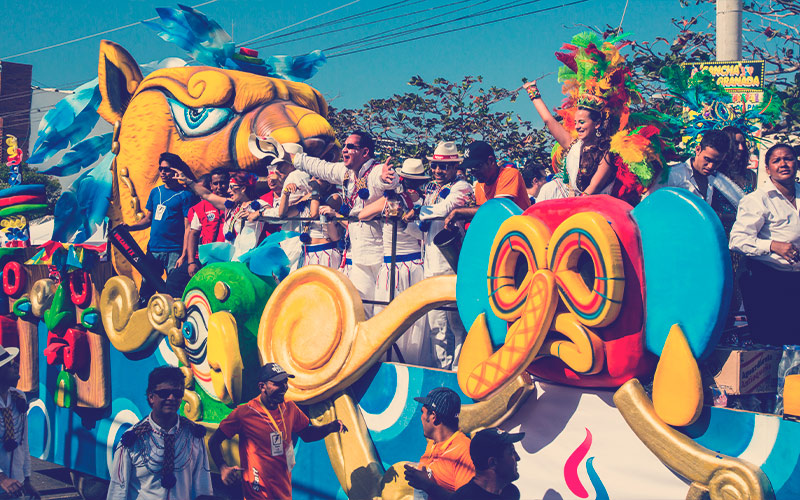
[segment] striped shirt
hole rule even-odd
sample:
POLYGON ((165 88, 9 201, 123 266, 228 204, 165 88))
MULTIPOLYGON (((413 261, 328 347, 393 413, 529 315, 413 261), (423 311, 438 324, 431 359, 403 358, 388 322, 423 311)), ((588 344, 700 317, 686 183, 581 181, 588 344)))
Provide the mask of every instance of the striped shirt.
POLYGON ((425 452, 419 462, 421 466, 425 466, 431 471, 433 480, 440 486, 452 492, 466 484, 474 477, 475 469, 469 454, 470 440, 462 431, 458 431, 445 441, 436 443, 429 439, 425 452))

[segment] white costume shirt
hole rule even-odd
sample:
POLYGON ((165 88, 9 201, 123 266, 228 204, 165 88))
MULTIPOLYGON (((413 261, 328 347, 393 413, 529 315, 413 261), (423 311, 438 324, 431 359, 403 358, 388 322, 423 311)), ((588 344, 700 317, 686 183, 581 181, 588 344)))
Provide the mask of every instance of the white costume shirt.
MULTIPOLYGON (((745 195, 742 189, 724 174, 718 172, 707 175, 708 183, 707 192, 704 199, 710 206, 716 192, 723 196, 736 208, 745 195)), ((670 166, 667 180, 663 183, 657 183, 648 191, 651 193, 656 190, 663 187, 678 187, 686 189, 698 196, 702 197, 699 187, 693 175, 694 171, 691 165, 691 158, 682 163, 670 166)))
MULTIPOLYGON (((578 140, 573 144, 568 153, 566 159, 566 167, 569 178, 569 184, 575 194, 573 195, 578 195, 577 184, 577 178, 580 168, 580 159, 581 155, 582 141, 578 140)), ((599 192, 594 194, 610 194, 614 184, 614 178, 612 178, 604 188, 599 192)))
MULTIPOLYGON (((800 263, 791 264, 778 254, 771 252, 770 247, 773 240, 792 243, 800 248, 800 213, 777 189, 771 180, 762 184, 753 192, 744 196, 739 205, 736 220, 731 229, 729 247, 776 269, 783 271, 800 271, 800 263)), ((800 197, 800 184, 795 183, 795 195, 800 197)))
POLYGON ((149 415, 139 425, 146 421, 151 427, 152 431, 143 435, 130 447, 118 445, 115 451, 110 476, 110 483, 107 500, 189 500, 201 495, 213 495, 207 451, 203 438, 195 437, 189 426, 181 426, 181 419, 169 430, 160 428, 149 415), (173 488, 166 490, 161 486, 161 471, 164 455, 164 438, 165 434, 176 434, 174 445, 174 471, 177 481, 173 488))
POLYGON ((433 242, 434 238, 444 227, 444 222, 443 218, 450 214, 454 209, 465 206, 472 197, 474 188, 464 180, 455 180, 450 188, 450 192, 443 198, 441 191, 426 193, 423 205, 420 210, 420 221, 430 220, 430 226, 424 234, 423 246, 424 250, 424 266, 425 277, 450 274, 455 273, 441 252, 433 242))
POLYGON ((14 439, 17 441, 18 445, 15 449, 9 452, 2 446, 2 442, 5 437, 5 428, 1 420, 0 422, 0 471, 9 477, 22 483, 26 477, 30 477, 31 471, 31 466, 28 439, 27 412, 21 412, 18 408, 12 392, 24 400, 26 396, 22 392, 15 388, 9 388, 8 393, 5 399, 0 401, 0 408, 11 408, 14 427, 14 439))
MULTIPOLYGON (((355 216, 368 204, 382 196, 384 191, 396 188, 399 184, 399 177, 395 176, 391 183, 384 182, 381 177, 382 167, 371 158, 361 166, 357 177, 354 172, 347 168, 343 162, 333 163, 309 156, 303 153, 295 154, 293 161, 296 168, 306 172, 313 176, 337 185, 343 185, 347 181, 345 192, 345 201, 352 200, 350 215, 355 216), (357 179, 365 176, 369 170, 366 186, 370 194, 366 200, 361 199, 356 192, 357 179)), ((371 221, 358 221, 350 222, 348 228, 351 246, 347 255, 352 260, 354 264, 372 266, 381 264, 383 260, 383 248, 382 223, 379 219, 371 221)))
POLYGON ((549 200, 566 198, 569 197, 569 188, 565 185, 560 177, 554 177, 552 180, 544 184, 536 198, 536 202, 538 203, 549 200))

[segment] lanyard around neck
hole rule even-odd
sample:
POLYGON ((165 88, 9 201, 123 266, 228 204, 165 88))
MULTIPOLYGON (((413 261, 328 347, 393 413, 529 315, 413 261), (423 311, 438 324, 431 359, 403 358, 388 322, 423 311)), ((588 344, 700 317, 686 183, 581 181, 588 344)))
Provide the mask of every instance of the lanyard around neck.
POLYGON ((264 404, 259 397, 259 403, 266 413, 266 417, 276 432, 280 433, 283 440, 286 441, 286 437, 285 434, 287 434, 284 415, 279 404, 278 407, 280 413, 283 426, 283 433, 279 428, 276 422, 268 408, 264 404))

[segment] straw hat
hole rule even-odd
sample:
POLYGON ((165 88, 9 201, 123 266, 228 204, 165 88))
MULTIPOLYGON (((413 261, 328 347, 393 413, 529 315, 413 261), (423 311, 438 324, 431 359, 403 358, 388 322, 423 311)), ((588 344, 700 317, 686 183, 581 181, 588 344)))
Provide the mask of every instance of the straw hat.
POLYGON ((439 143, 435 149, 432 157, 427 157, 428 161, 445 162, 461 162, 463 158, 458 152, 456 145, 454 141, 445 141, 439 143))
POLYGON ((0 367, 1 367, 13 361, 13 360, 19 353, 19 349, 14 347, 5 348, 2 346, 0 346, 0 367))
POLYGON ((424 180, 431 178, 425 172, 422 160, 414 158, 404 160, 402 167, 397 172, 402 178, 424 180))

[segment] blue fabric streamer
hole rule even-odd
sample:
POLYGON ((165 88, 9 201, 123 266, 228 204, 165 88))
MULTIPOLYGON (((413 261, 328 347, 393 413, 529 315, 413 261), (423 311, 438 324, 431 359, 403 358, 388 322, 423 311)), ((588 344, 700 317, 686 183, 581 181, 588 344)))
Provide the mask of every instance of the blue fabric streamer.
POLYGON ((99 119, 97 108, 101 101, 97 77, 95 79, 77 88, 74 94, 66 97, 58 102, 55 108, 48 112, 41 120, 33 153, 28 160, 28 164, 40 164, 68 146, 77 144, 89 134, 99 119))
POLYGON ((22 195, 45 195, 45 186, 40 184, 21 184, 0 190, 0 198, 22 195))
POLYGON ((55 216, 52 240, 61 242, 82 243, 88 240, 106 221, 106 216, 111 195, 112 176, 110 168, 114 155, 109 153, 91 170, 84 172, 59 198, 55 207, 55 216))
POLYGON ((61 161, 56 165, 40 172, 44 174, 58 176, 69 176, 77 173, 96 162, 101 155, 108 153, 111 147, 113 133, 106 134, 92 137, 77 144, 68 152, 64 155, 61 161))

